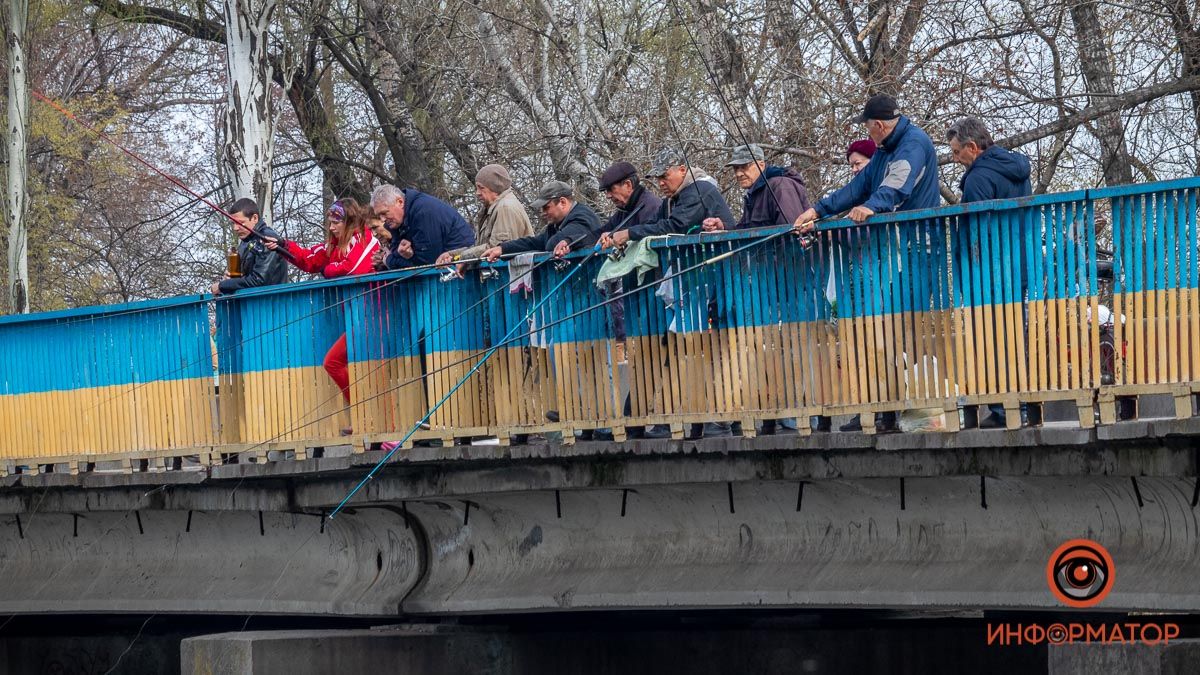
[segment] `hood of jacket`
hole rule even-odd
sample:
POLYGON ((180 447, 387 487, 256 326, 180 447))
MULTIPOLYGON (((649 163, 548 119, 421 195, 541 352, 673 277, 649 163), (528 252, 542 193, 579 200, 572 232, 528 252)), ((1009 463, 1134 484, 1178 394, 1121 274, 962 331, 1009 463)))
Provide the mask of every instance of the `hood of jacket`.
POLYGON ((1031 170, 1029 159, 1023 154, 1011 151, 997 145, 993 145, 976 158, 968 170, 983 169, 990 170, 1015 183, 1020 183, 1030 178, 1031 170))

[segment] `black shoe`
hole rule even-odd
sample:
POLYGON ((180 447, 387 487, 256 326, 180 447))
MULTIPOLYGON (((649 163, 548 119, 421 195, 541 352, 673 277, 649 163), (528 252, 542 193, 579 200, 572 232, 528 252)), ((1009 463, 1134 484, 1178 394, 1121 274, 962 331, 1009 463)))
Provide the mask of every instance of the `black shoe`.
POLYGON ((596 430, 593 435, 593 439, 599 441, 615 441, 612 431, 602 430, 596 430))
POLYGON ((583 430, 579 432, 579 440, 589 441, 593 440, 594 436, 594 430, 583 430))
POLYGON ((692 424, 689 432, 688 439, 693 440, 701 438, 709 438, 728 437, 732 436, 732 432, 730 423, 724 422, 711 422, 700 424, 692 424))
POLYGON ((993 413, 979 422, 978 428, 983 429, 999 429, 1006 428, 1007 424, 1006 417, 993 413))
POLYGON ((862 431, 861 420, 861 415, 855 415, 846 423, 840 426, 839 429, 842 432, 858 432, 862 431))
POLYGON ((881 413, 876 416, 876 429, 877 433, 884 433, 899 432, 899 428, 898 424, 899 414, 893 411, 881 413))
POLYGON ((510 445, 524 445, 528 443, 529 439, 529 434, 516 434, 511 436, 510 437, 510 445))
POLYGON ((658 424, 660 425, 654 425, 643 431, 642 437, 646 439, 670 439, 672 435, 669 425, 658 424))
POLYGON ((816 422, 813 430, 817 432, 831 432, 831 417, 827 416, 816 416, 816 422))
POLYGON ((641 426, 631 426, 626 428, 627 438, 632 439, 639 439, 645 437, 645 428, 641 426))
POLYGON ((736 435, 739 436, 743 435, 743 430, 741 421, 735 421, 727 424, 732 435, 736 435))
POLYGON ((554 410, 547 410, 545 413, 545 418, 549 421, 553 423, 559 423, 560 419, 558 411, 554 410))
POLYGON ((777 425, 776 420, 764 420, 761 427, 759 434, 765 436, 775 435, 777 431, 777 425))

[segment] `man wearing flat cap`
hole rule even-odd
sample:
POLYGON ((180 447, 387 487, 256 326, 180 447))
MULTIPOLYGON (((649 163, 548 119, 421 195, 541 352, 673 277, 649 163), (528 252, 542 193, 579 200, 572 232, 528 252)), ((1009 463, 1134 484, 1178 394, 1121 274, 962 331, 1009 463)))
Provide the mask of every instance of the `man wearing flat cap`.
MULTIPOLYGON (((739 186, 746 190, 741 218, 737 225, 739 229, 791 224, 810 206, 805 185, 801 176, 793 169, 766 164, 764 151, 756 143, 734 147, 726 167, 732 169, 739 186)), ((724 229, 724 223, 718 218, 708 218, 703 223, 705 231, 715 231, 724 229)))
POLYGON ((438 265, 446 265, 460 259, 476 258, 489 248, 511 240, 532 235, 534 231, 524 207, 511 189, 512 181, 506 168, 498 164, 490 164, 483 167, 477 172, 475 180, 476 195, 482 206, 475 220, 476 232, 475 245, 451 250, 444 253, 436 261, 438 265))
POLYGON ((674 234, 686 234, 694 228, 699 228, 707 218, 719 218, 727 229, 733 229, 735 222, 728 205, 715 184, 707 180, 699 180, 680 150, 673 148, 665 148, 657 154, 647 177, 656 179, 660 191, 665 197, 653 220, 604 235, 601 240, 604 247, 622 246, 629 241, 657 235, 674 234))
POLYGON ((533 235, 512 240, 490 248, 483 253, 483 257, 493 262, 503 255, 531 251, 541 251, 552 252, 555 256, 562 257, 573 251, 589 247, 596 243, 600 230, 600 221, 595 212, 586 205, 575 201, 573 186, 561 181, 551 181, 542 187, 530 207, 539 212, 547 227, 533 235))
POLYGON ((616 209, 601 229, 606 233, 651 221, 655 219, 662 200, 648 190, 641 184, 636 167, 628 161, 619 161, 612 165, 602 173, 599 179, 599 187, 616 209))

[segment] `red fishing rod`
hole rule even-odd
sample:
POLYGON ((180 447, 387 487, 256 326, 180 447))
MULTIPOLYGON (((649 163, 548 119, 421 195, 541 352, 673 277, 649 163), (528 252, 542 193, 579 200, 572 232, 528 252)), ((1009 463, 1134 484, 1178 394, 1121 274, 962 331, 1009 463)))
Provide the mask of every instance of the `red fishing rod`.
MULTIPOLYGON (((223 216, 236 224, 240 224, 234 216, 203 196, 190 188, 177 178, 161 170, 137 154, 130 150, 101 130, 82 120, 66 108, 36 90, 30 91, 34 98, 50 106, 69 119, 98 137, 106 141, 133 159, 223 216)), ((274 251, 288 258, 292 257, 285 246, 279 246, 274 251)), ((250 229, 250 235, 266 243, 266 237, 255 231, 250 229)))

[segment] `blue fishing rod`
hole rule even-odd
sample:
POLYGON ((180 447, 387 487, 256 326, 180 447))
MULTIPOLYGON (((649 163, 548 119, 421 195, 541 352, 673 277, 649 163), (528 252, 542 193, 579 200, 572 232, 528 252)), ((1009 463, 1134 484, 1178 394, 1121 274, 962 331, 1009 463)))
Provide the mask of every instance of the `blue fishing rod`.
POLYGON ((586 263, 602 250, 598 242, 589 254, 556 284, 553 289, 535 304, 522 319, 513 325, 499 343, 489 348, 480 359, 443 397, 422 416, 393 448, 385 454, 331 512, 327 518, 333 519, 343 508, 405 444, 433 415, 437 410, 449 400, 491 356, 510 340, 518 330, 530 320, 539 309, 563 287, 565 283, 584 267, 586 263))

